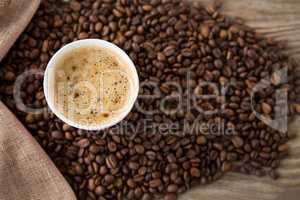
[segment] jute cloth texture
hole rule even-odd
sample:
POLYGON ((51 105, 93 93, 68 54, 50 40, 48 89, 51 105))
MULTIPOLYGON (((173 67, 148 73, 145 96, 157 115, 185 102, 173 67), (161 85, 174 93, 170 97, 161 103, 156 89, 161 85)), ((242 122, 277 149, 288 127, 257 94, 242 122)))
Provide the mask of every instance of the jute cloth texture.
POLYGON ((40 0, 0 0, 0 61, 5 55, 29 22, 37 9, 40 2, 40 0))
MULTIPOLYGON (((76 198, 72 190, 67 182, 55 166, 47 155, 31 135, 5 106, 0 100, 0 200, 72 200, 76 198)), ((0 0, 0 62, 29 22, 37 8, 40 2, 39 0, 0 0)))

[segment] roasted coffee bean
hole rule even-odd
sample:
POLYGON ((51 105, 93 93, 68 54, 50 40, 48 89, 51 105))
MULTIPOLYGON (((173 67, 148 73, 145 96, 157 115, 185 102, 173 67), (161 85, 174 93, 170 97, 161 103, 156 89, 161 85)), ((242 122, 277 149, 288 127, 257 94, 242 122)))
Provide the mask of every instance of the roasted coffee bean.
POLYGON ((268 114, 270 114, 272 112, 272 108, 269 104, 265 103, 262 103, 261 107, 262 105, 262 109, 263 113, 268 114))
MULTIPOLYGON (((199 4, 197 8, 184 1, 172 0, 131 1, 121 0, 72 0, 61 4, 51 0, 42 0, 39 10, 26 30, 1 64, 0 75, 0 98, 17 116, 34 136, 71 184, 78 199, 120 200, 125 199, 176 199, 178 194, 183 192, 197 184, 207 184, 219 178, 225 173, 230 171, 261 176, 268 175, 274 179, 280 178, 277 172, 281 160, 289 151, 287 140, 295 137, 295 133, 290 131, 285 135, 267 126, 269 120, 277 114, 276 90, 280 89, 286 92, 289 100, 289 117, 300 113, 299 94, 300 83, 296 75, 296 64, 283 54, 280 45, 271 39, 257 34, 252 28, 244 26, 241 21, 223 15, 218 9, 218 5, 210 4, 205 8, 199 4), (100 38, 114 43, 124 50, 132 59, 138 71, 141 84, 152 82, 140 88, 140 95, 154 98, 137 99, 139 106, 134 108, 124 121, 128 125, 127 130, 111 128, 97 133, 76 129, 60 121, 53 113, 46 111, 42 114, 30 114, 19 111, 13 96, 13 84, 19 74, 31 69, 44 69, 47 63, 54 53, 67 43, 85 38, 100 38), (270 83, 267 88, 253 92, 254 88, 262 81, 270 83), (277 70, 286 69, 288 77, 284 79, 277 70), (180 125, 175 133, 171 127, 163 127, 167 124, 180 125), (259 112, 265 121, 263 123, 255 114, 259 112), (206 99, 209 95, 221 97, 206 99), (150 118, 151 124, 143 123, 150 118), (182 96, 183 102, 177 97, 182 96), (143 111, 155 112, 150 114, 143 111), (225 92, 223 96, 217 94, 225 92)), ((34 76, 26 78, 21 88, 21 98, 26 106, 41 108, 46 105, 41 76, 34 76)))
POLYGON ((232 165, 230 163, 226 162, 225 161, 222 165, 222 170, 223 172, 227 172, 231 170, 232 165))
POLYGON ((174 193, 169 193, 164 196, 164 200, 176 200, 177 199, 177 195, 174 193))
POLYGON ((230 161, 236 161, 238 158, 238 154, 236 153, 228 153, 227 155, 227 159, 230 161))
POLYGON ((133 188, 137 187, 136 186, 136 184, 133 179, 128 179, 127 182, 128 187, 133 188))
POLYGON ((80 148, 84 148, 88 147, 90 143, 88 138, 84 138, 80 140, 77 142, 77 144, 80 148))
POLYGON ((136 145, 135 144, 135 148, 134 146, 136 152, 139 154, 143 154, 145 150, 144 146, 142 145, 138 145, 140 144, 136 145))
POLYGON ((175 51, 176 47, 172 45, 173 46, 169 46, 164 49, 164 54, 167 58, 168 57, 175 53, 175 51))
POLYGON ((93 153, 93 154, 97 154, 100 150, 101 149, 100 146, 96 145, 97 144, 93 144, 89 146, 89 151, 93 153))
POLYGON ((99 196, 102 196, 105 192, 106 188, 105 190, 105 187, 101 186, 97 186, 95 189, 95 194, 99 196))
POLYGON ((108 170, 106 166, 101 166, 99 170, 99 174, 102 175, 102 176, 107 174, 108 172, 108 170))
POLYGON ((88 181, 88 185, 87 188, 92 191, 94 190, 96 186, 95 185, 95 180, 92 178, 91 177, 88 181))
POLYGON ((109 142, 108 145, 108 150, 111 152, 115 152, 117 150, 117 146, 115 142, 109 142))
POLYGON ((152 188, 159 188, 157 187, 161 186, 162 183, 160 179, 156 179, 152 180, 149 182, 149 186, 152 188))
POLYGON ((12 81, 15 80, 15 74, 13 72, 9 71, 7 71, 6 73, 5 71, 4 78, 3 76, 4 80, 8 81, 12 81))
POLYGON ((112 175, 108 174, 104 176, 104 179, 105 183, 109 185, 113 183, 114 181, 114 177, 112 175))
POLYGON ((204 38, 208 38, 209 37, 209 33, 210 31, 208 26, 206 25, 202 25, 201 28, 201 34, 204 38))
POLYGON ((176 193, 178 189, 178 186, 174 184, 172 184, 167 187, 167 192, 172 193, 176 193))
POLYGON ((141 200, 151 200, 152 198, 150 194, 146 193, 142 196, 141 200))
POLYGON ((280 84, 281 83, 281 79, 280 74, 275 72, 274 74, 273 72, 271 79, 271 83, 276 86, 280 84))
POLYGON ((73 11, 77 12, 81 10, 81 3, 80 3, 77 1, 71 1, 70 6, 70 7, 73 11))
POLYGON ((147 150, 146 155, 150 160, 155 160, 156 154, 154 151, 148 151, 147 150))
POLYGON ((201 174, 199 169, 195 168, 191 168, 190 172, 191 176, 196 177, 200 177, 201 174))
POLYGON ((116 168, 118 163, 116 162, 118 162, 116 156, 113 154, 112 154, 107 157, 106 158, 106 165, 111 169, 112 169, 116 168))
MULTIPOLYGON (((25 118, 25 122, 29 124, 30 124, 34 122, 34 116, 31 114, 27 114, 25 118)), ((52 137, 53 137, 53 136, 52 135, 52 137)))
POLYGON ((89 34, 85 32, 81 32, 78 36, 78 39, 85 39, 89 38, 89 34))
POLYGON ((233 137, 231 141, 232 141, 233 145, 237 148, 241 148, 244 144, 244 142, 242 138, 238 136, 234 136, 236 137, 233 137))
POLYGON ((55 139, 63 139, 63 137, 64 137, 62 132, 60 131, 52 131, 51 134, 52 138, 55 139))
POLYGON ((278 149, 279 152, 288 152, 289 148, 290 147, 286 144, 283 144, 279 146, 278 149))
POLYGON ((81 175, 85 172, 84 171, 81 165, 80 164, 76 164, 74 167, 76 174, 81 175))
POLYGON ((128 167, 130 168, 128 169, 135 170, 139 169, 139 164, 135 162, 129 162, 128 167))
POLYGON ((196 141, 197 143, 197 144, 201 145, 206 144, 207 140, 205 136, 198 136, 196 141))
POLYGON ((143 167, 139 168, 138 173, 140 175, 145 175, 147 171, 147 169, 144 165, 143 167))

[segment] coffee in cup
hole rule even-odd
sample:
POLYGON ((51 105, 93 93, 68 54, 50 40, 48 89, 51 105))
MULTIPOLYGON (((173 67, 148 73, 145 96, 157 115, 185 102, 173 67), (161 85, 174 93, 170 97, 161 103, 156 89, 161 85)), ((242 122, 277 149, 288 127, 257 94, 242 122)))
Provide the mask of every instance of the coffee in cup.
POLYGON ((48 103, 55 113, 72 123, 73 126, 86 127, 94 127, 93 130, 101 124, 115 124, 116 121, 120 121, 120 116, 125 117, 123 113, 128 113, 132 106, 137 96, 138 84, 137 74, 133 65, 123 53, 120 57, 120 52, 116 52, 116 50, 102 45, 90 43, 83 45, 78 45, 68 49, 61 53, 57 57, 53 57, 55 61, 50 61, 51 67, 47 68, 47 82, 48 94, 45 94, 48 103))

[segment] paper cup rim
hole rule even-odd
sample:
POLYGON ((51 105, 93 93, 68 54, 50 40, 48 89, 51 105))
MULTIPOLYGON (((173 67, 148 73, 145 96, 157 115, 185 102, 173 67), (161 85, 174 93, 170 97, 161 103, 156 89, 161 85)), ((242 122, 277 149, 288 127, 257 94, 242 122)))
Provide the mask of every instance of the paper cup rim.
POLYGON ((133 107, 138 96, 139 88, 139 81, 138 74, 136 68, 134 64, 128 55, 120 48, 116 45, 107 41, 99 39, 86 39, 82 40, 78 40, 70 43, 64 46, 55 53, 52 57, 48 63, 44 74, 43 83, 43 88, 45 96, 46 101, 50 109, 59 119, 73 127, 80 129, 88 130, 93 131, 102 130, 114 126, 120 122, 129 114, 133 107), (111 120, 106 122, 102 122, 98 124, 90 124, 92 125, 84 124, 80 124, 73 121, 64 116, 56 107, 54 101, 51 101, 49 95, 49 70, 55 67, 55 63, 66 51, 70 51, 77 48, 84 46, 90 46, 92 45, 99 46, 103 48, 108 48, 112 52, 120 56, 122 60, 126 63, 132 72, 133 84, 133 90, 130 94, 129 101, 126 105, 124 111, 117 115, 111 120))

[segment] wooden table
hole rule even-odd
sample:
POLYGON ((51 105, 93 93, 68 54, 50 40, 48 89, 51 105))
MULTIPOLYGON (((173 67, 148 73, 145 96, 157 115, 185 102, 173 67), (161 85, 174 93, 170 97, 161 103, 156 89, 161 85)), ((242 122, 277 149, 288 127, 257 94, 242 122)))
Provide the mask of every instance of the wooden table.
MULTIPOLYGON (((300 200, 300 136, 290 142, 291 154, 287 159, 283 160, 282 164, 279 170, 281 177, 278 181, 274 181, 269 178, 261 178, 233 173, 228 174, 220 180, 208 186, 200 186, 188 192, 180 197, 181 200, 268 200, 300 200)), ((249 26, 257 28, 258 32, 271 36, 280 41, 285 40, 289 48, 288 53, 295 58, 300 60, 300 0, 224 0, 222 11, 228 15, 240 17, 244 19, 249 26)), ((291 124, 290 129, 300 135, 300 117, 291 124)), ((196 0, 207 4, 212 0, 196 0)))
MULTIPOLYGON (((201 186, 194 189, 181 196, 180 199, 185 200, 274 200, 300 200, 300 136, 297 139, 290 141, 291 149, 291 155, 283 161, 279 171, 282 177, 278 181, 274 181, 268 178, 259 178, 252 176, 230 173, 220 180, 208 186, 201 186)), ((288 46, 290 47, 288 52, 296 58, 300 59, 300 0, 224 0, 224 5, 222 9, 226 14, 243 18, 249 26, 256 27, 259 32, 272 36, 277 40, 286 40, 288 46)), ((17 18, 18 12, 15 13, 17 17, 13 19, 20 24, 26 23, 31 16, 30 12, 36 8, 38 0, 32 0, 33 6, 30 7, 27 0, 12 0, 12 5, 16 2, 23 2, 23 6, 18 6, 18 10, 27 10, 28 14, 25 18, 17 18)), ((0 36, 8 36, 12 34, 19 34, 22 27, 18 26, 15 24, 7 24, 6 29, 0 28, 0 36), (15 31, 8 31, 10 26, 14 26, 15 31)), ((300 125, 297 129, 297 124, 300 124, 300 118, 289 128, 300 135, 300 125)), ((3 20, 6 15, 3 11, 0 15, 0 20, 3 20)), ((197 0, 206 4, 213 0, 197 0)), ((10 41, 6 46, 11 45, 13 41, 10 41)), ((4 43, 0 38, 0 45, 4 43)), ((6 13, 10 11, 6 9, 6 13)))

